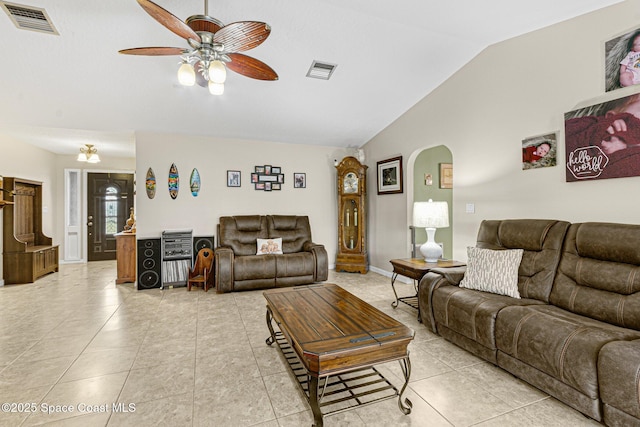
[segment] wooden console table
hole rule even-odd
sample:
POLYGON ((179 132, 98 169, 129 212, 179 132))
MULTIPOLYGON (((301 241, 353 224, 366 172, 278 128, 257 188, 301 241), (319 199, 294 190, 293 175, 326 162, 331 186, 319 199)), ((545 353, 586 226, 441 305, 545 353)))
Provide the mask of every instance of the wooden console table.
POLYGON ((452 260, 440 260, 434 263, 429 263, 421 258, 412 258, 408 259, 393 259, 389 262, 393 265, 393 271, 391 281, 391 285, 394 293, 395 299, 391 304, 393 308, 397 308, 399 302, 406 304, 418 310, 418 284, 422 277, 428 273, 431 269, 438 268, 444 268, 464 266, 464 263, 452 260), (395 287, 395 281, 398 275, 404 276, 414 280, 415 295, 403 297, 398 297, 395 287))
POLYGON ((116 279, 116 284, 128 283, 132 283, 136 281, 136 234, 134 233, 121 232, 115 235, 116 241, 117 278, 116 279))

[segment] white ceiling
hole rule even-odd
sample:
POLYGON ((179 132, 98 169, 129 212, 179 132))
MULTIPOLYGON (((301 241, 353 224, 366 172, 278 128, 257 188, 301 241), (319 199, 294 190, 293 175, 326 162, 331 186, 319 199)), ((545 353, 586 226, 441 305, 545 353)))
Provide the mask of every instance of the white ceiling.
MULTIPOLYGON (((273 27, 270 37, 261 45, 245 53, 270 65, 280 76, 274 83, 254 80, 229 72, 224 96, 213 96, 203 87, 181 87, 176 80, 179 57, 150 57, 119 55, 118 50, 135 47, 158 46, 188 47, 186 42, 155 21, 133 0, 11 0, 19 4, 44 8, 61 35, 57 36, 16 29, 6 14, 0 11, 0 135, 8 135, 61 154, 76 154, 83 143, 94 143, 102 156, 133 157, 135 131, 183 133, 242 139, 352 147, 365 143, 491 44, 619 2, 615 0, 540 0, 533 2, 506 0, 408 0, 398 1, 364 0, 210 0, 208 13, 226 23, 244 20, 265 21, 273 27), (304 77, 313 59, 338 64, 330 81, 304 77)), ((204 0, 156 0, 158 4, 183 20, 191 15, 204 13, 204 0)))

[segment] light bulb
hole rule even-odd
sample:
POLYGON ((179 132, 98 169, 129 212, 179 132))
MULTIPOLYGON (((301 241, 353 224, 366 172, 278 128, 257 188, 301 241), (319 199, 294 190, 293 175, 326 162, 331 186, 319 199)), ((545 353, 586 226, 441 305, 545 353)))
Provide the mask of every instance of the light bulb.
POLYGON ((219 60, 215 60, 210 63, 208 70, 209 77, 209 81, 216 83, 223 84, 226 80, 226 68, 223 62, 219 60))
POLYGON ((184 62, 180 67, 178 71, 178 79, 180 84, 184 86, 194 86, 196 78, 194 68, 188 63, 184 62))
POLYGON ((209 81, 208 86, 209 92, 213 95, 222 95, 224 92, 224 84, 218 83, 212 82, 214 81, 209 81))

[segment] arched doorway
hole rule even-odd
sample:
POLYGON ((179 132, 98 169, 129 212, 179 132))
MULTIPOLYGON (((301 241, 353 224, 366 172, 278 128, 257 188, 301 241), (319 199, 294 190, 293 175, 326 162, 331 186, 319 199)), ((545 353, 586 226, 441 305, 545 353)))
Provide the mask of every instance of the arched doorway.
MULTIPOLYGON (((407 166, 408 195, 407 200, 408 225, 412 224, 413 203, 419 201, 426 201, 430 199, 449 202, 449 227, 436 230, 435 241, 443 244, 443 257, 451 260, 453 251, 453 188, 442 188, 440 172, 441 164, 453 164, 452 152, 446 146, 440 145, 434 147, 417 150, 410 156, 407 166)), ((425 242, 427 238, 425 230, 421 228, 415 230, 415 241, 419 245, 425 242)))

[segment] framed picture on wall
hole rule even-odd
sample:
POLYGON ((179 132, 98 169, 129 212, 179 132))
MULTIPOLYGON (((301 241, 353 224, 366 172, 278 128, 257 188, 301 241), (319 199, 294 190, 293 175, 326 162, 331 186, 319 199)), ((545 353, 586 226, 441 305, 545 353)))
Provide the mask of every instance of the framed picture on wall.
POLYGON ((294 173, 294 188, 306 188, 306 173, 294 173))
POLYGON ((556 166, 557 138, 556 133, 551 133, 523 139, 522 141, 522 169, 526 170, 547 167, 556 166))
POLYGON ((241 172, 239 171, 231 170, 227 170, 227 187, 241 187, 241 172))
POLYGON ((385 194, 403 193, 403 181, 402 160, 402 156, 397 157, 377 162, 377 171, 378 195, 385 194))
POLYGON ((640 26, 629 30, 623 34, 616 37, 605 42, 605 91, 610 91, 628 86, 636 85, 640 83, 640 52, 637 47, 640 47, 640 26))
POLYGON ((571 182, 640 176, 640 114, 637 109, 640 104, 640 93, 631 95, 596 104, 572 111, 565 114, 565 129, 566 181, 571 182))
POLYGON ((440 163, 440 189, 453 189, 453 167, 451 163, 440 163))

